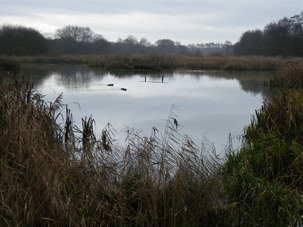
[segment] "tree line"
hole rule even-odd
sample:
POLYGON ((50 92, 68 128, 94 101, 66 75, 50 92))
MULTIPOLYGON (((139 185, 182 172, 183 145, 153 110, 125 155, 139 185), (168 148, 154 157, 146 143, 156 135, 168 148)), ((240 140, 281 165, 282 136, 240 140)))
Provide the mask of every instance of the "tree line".
POLYGON ((233 44, 227 40, 225 43, 216 43, 212 42, 208 43, 194 44, 184 45, 178 42, 168 39, 160 39, 153 44, 145 38, 138 39, 131 35, 124 39, 119 38, 116 42, 111 42, 107 40, 101 35, 94 32, 88 27, 68 26, 58 29, 53 36, 47 37, 43 36, 40 32, 32 28, 17 26, 5 25, 0 28, 0 55, 52 55, 75 54, 171 54, 194 55, 200 56, 203 55, 256 55, 275 56, 279 55, 286 56, 303 56, 303 13, 289 18, 284 18, 276 22, 271 23, 265 26, 264 30, 258 29, 244 32, 237 43, 233 44))
POLYGON ((240 39, 234 46, 234 55, 246 55, 283 56, 303 56, 303 13, 299 14, 301 15, 296 15, 289 18, 284 18, 276 22, 270 23, 265 26, 263 30, 258 29, 250 31, 243 33, 240 39))
POLYGON ((212 42, 203 44, 193 44, 185 46, 178 42, 168 39, 160 39, 153 44, 145 38, 138 39, 131 35, 124 39, 119 38, 116 42, 111 42, 107 40, 101 35, 94 32, 88 27, 68 26, 58 29, 53 36, 45 37, 38 31, 32 28, 28 28, 20 26, 5 25, 5 26, 0 27, 0 54, 5 55, 41 55, 84 54, 169 54, 200 55, 231 54, 232 43, 228 41, 224 43, 216 43, 212 42))

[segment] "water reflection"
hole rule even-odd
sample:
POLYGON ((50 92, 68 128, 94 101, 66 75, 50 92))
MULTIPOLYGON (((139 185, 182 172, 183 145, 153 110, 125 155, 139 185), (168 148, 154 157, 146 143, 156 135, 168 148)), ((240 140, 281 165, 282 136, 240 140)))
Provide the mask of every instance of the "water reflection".
POLYGON ((272 75, 268 72, 235 72, 211 71, 185 71, 158 73, 107 72, 99 68, 90 68, 80 65, 23 65, 19 77, 35 80, 38 86, 50 101, 54 100, 57 95, 63 92, 64 101, 72 110, 76 123, 81 122, 81 117, 92 115, 96 121, 99 132, 109 121, 118 132, 117 138, 122 142, 126 125, 141 130, 148 136, 154 126, 163 131, 171 106, 175 106, 174 112, 178 115, 182 133, 189 135, 198 146, 204 137, 214 142, 218 151, 222 150, 227 143, 229 134, 235 137, 242 133, 244 128, 250 121, 251 116, 262 104, 263 100, 270 97, 270 92, 264 81, 272 75), (125 87, 125 91, 120 89, 125 87))
POLYGON ((240 85, 242 90, 246 92, 249 92, 255 95, 261 94, 262 98, 266 100, 270 99, 271 95, 270 89, 267 85, 268 83, 268 79, 272 77, 274 73, 273 71, 205 71, 201 70, 203 71, 197 71, 196 73, 191 71, 184 71, 187 73, 192 76, 197 78, 198 81, 202 74, 211 76, 214 80, 219 79, 234 80, 238 81, 240 85))
MULTIPOLYGON (((68 89, 87 88, 96 80, 102 80, 104 77, 109 75, 116 78, 125 79, 139 75, 142 79, 141 82, 158 83, 168 83, 167 79, 171 78, 176 74, 173 72, 158 72, 154 73, 148 72, 139 73, 115 71, 111 72, 104 71, 103 69, 97 68, 89 68, 84 65, 36 64, 26 64, 22 66, 21 73, 17 76, 30 80, 34 80, 37 85, 43 84, 45 80, 52 76, 68 89)), ((211 71, 197 70, 195 71, 179 71, 177 75, 187 77, 189 76, 198 81, 205 75, 211 76, 211 79, 215 80, 219 79, 234 80, 238 81, 242 90, 256 95, 261 94, 264 99, 270 98, 270 89, 264 84, 266 80, 272 76, 274 72, 268 71, 224 71, 211 71)))

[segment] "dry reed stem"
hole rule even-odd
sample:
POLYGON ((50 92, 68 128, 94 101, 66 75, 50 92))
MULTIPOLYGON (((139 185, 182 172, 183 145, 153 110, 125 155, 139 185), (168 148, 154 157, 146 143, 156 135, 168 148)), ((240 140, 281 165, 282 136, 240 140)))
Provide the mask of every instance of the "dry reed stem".
POLYGON ((0 222, 0 226, 36 225, 67 226, 128 225, 147 226, 178 225, 182 224, 199 225, 200 221, 205 218, 215 221, 208 215, 218 208, 218 197, 214 196, 216 191, 220 190, 219 169, 204 165, 204 158, 191 140, 182 136, 178 131, 176 115, 171 111, 167 124, 166 131, 162 134, 155 129, 150 137, 143 137, 135 131, 130 131, 128 135, 127 148, 114 146, 114 133, 110 125, 98 137, 94 131, 94 120, 90 118, 83 118, 82 130, 73 125, 72 115, 66 105, 62 105, 62 94, 52 103, 45 102, 42 95, 37 92, 31 84, 21 81, 2 81, 0 88, 0 128, 2 133, 0 139, 1 152, 0 157, 1 162, 0 171, 0 222), (57 124, 58 114, 62 114, 66 108, 66 122, 62 125, 57 124))

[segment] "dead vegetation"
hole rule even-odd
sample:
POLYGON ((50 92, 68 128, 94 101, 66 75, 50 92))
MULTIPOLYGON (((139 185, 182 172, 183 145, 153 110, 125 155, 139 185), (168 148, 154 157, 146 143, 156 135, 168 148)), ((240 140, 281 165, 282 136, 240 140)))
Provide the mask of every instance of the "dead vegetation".
POLYGON ((37 92, 32 84, 24 81, 2 81, 0 86, 0 132, 0 162, 0 226, 7 226, 167 226, 177 226, 182 225, 199 226, 203 223, 211 224, 217 223, 221 204, 220 164, 216 158, 206 157, 189 138, 180 135, 176 126, 177 119, 172 110, 169 116, 166 128, 163 134, 154 128, 149 138, 143 137, 132 130, 127 133, 127 147, 120 147, 113 144, 114 134, 110 125, 102 131, 101 135, 96 135, 94 131, 94 120, 90 118, 82 118, 82 129, 73 124, 72 114, 62 102, 61 95, 52 103, 45 102, 42 95, 37 92), (58 124, 56 120, 64 112, 65 124, 58 124))
POLYGON ((0 57, 0 63, 4 59, 8 59, 16 61, 20 63, 57 63, 80 64, 87 64, 90 66, 103 68, 107 70, 124 70, 147 71, 172 70, 179 69, 206 69, 229 70, 275 70, 290 63, 302 63, 302 58, 273 57, 251 56, 236 57, 232 56, 209 56, 205 57, 201 56, 173 55, 61 55, 59 56, 51 56, 5 57, 0 57))

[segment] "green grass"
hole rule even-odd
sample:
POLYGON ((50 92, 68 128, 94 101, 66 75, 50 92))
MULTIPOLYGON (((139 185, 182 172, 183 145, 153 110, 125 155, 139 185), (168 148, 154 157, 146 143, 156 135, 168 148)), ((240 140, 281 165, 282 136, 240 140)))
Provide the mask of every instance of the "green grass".
POLYGON ((256 114, 251 123, 246 129, 244 136, 245 143, 242 149, 236 153, 230 153, 224 166, 225 182, 226 191, 230 202, 235 204, 234 208, 238 216, 238 225, 253 226, 253 225, 268 226, 299 226, 303 221, 303 200, 302 196, 303 164, 303 100, 302 86, 297 83, 303 72, 301 65, 290 65, 287 67, 283 68, 271 82, 271 86, 279 87, 274 98, 270 102, 266 102, 256 114))

